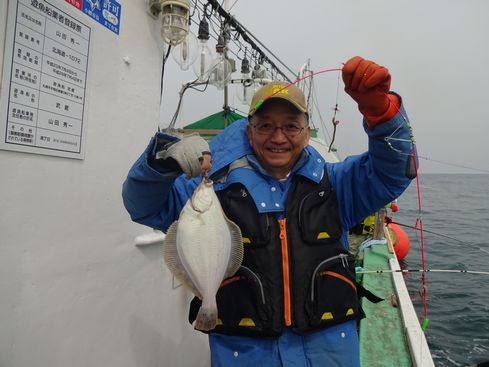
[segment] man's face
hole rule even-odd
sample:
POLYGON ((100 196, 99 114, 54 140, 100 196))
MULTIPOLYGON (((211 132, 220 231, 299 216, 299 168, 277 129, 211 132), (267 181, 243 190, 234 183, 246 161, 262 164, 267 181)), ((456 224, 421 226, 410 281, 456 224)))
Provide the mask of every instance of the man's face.
POLYGON ((286 101, 278 99, 271 99, 264 104, 252 117, 250 123, 247 127, 247 135, 251 145, 259 161, 269 174, 278 179, 285 178, 297 161, 303 149, 308 145, 310 136, 310 128, 307 124, 307 119, 305 114, 296 109, 293 105, 286 101))

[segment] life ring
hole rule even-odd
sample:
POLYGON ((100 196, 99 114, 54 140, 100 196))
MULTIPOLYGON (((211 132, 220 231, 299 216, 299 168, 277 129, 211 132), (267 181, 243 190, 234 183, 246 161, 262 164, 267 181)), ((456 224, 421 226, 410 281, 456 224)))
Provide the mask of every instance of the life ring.
POLYGON ((401 261, 406 257, 409 252, 410 248, 410 241, 405 231, 398 225, 393 223, 389 223, 388 228, 394 245, 394 249, 397 259, 401 261))

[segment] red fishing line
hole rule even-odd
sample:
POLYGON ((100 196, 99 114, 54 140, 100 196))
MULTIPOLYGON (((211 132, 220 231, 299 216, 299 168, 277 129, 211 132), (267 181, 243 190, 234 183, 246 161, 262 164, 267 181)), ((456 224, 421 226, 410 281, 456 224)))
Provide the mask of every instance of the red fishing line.
POLYGON ((333 68, 331 69, 326 69, 318 71, 300 78, 299 78, 292 82, 284 86, 272 94, 268 96, 264 99, 257 102, 254 109, 258 109, 265 101, 286 89, 292 85, 293 85, 307 78, 320 74, 328 72, 336 71, 340 71, 343 69, 341 68, 333 68))
POLYGON ((422 327, 424 331, 428 323, 427 312, 427 288, 425 262, 425 252, 424 250, 425 246, 423 226, 422 216, 421 193, 418 171, 417 156, 417 150, 414 141, 411 127, 407 119, 396 105, 397 112, 399 113, 408 126, 411 131, 411 137, 413 149, 413 155, 414 167, 416 174, 417 201, 418 207, 418 217, 416 220, 415 228, 419 228, 420 235, 421 255, 421 266, 422 270, 420 294, 422 298, 423 306, 423 314, 425 319, 422 327))
MULTIPOLYGON (((408 120, 403 114, 398 106, 396 105, 396 109, 406 123, 411 131, 411 143, 413 147, 414 168, 416 173, 417 200, 419 217, 416 220, 416 226, 419 225, 421 248, 421 254, 422 270, 420 294, 421 294, 423 305, 423 314, 425 318, 423 322, 422 329, 424 331, 428 323, 427 314, 427 291, 425 262, 424 241, 424 235, 422 219, 421 193, 419 181, 417 158, 417 152, 412 133, 412 130, 408 120)), ((289 87, 305 79, 319 74, 336 71, 341 71, 343 68, 332 68, 318 71, 297 79, 284 86, 263 100, 260 100, 255 106, 256 109, 267 100, 289 87)))

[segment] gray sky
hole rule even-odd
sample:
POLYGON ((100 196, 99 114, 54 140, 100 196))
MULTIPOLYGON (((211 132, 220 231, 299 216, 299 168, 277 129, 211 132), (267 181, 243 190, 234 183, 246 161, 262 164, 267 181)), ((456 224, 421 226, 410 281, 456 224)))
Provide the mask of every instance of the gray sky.
MULTIPOLYGON (((338 0, 321 1, 259 0, 238 0, 231 10, 232 14, 270 49, 295 71, 309 58, 313 70, 334 68, 356 54, 388 67, 392 75, 391 89, 401 94, 411 122, 420 157, 428 157, 420 161, 421 173, 478 173, 478 171, 451 166, 436 161, 478 169, 489 173, 489 145, 487 141, 489 134, 489 121, 486 110, 489 94, 489 2, 485 0, 466 0, 399 1, 379 0, 372 1, 338 0)), ((354 102, 343 91, 341 82, 339 100, 340 114, 336 116, 340 121, 335 144, 341 157, 364 152, 367 140, 361 126, 361 117, 354 102)), ((185 125, 217 111, 222 107, 222 94, 210 85, 206 93, 189 91, 185 94, 181 119, 177 126, 185 125)), ((176 108, 177 96, 181 84, 194 78, 192 72, 181 72, 171 57, 166 64, 164 100, 162 111, 162 126, 169 122, 176 108)), ((336 96, 337 74, 329 73, 316 76, 315 82, 321 112, 330 133, 332 112, 336 96)), ((231 94, 231 105, 243 111, 248 110, 231 94)), ((235 0, 228 0, 228 6, 232 5, 235 0)), ((196 34, 197 30, 194 24, 191 28, 196 34)), ((239 64, 235 77, 239 77, 239 64)))

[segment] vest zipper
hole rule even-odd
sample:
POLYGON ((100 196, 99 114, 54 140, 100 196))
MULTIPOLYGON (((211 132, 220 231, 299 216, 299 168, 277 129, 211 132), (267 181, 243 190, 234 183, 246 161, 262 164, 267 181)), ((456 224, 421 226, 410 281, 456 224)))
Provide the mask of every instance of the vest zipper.
POLYGON ((281 245, 282 259, 283 280, 284 298, 284 317, 286 326, 291 326, 291 308, 290 285, 289 260, 288 246, 286 228, 286 219, 284 218, 278 220, 280 228, 280 232, 279 236, 281 245))

